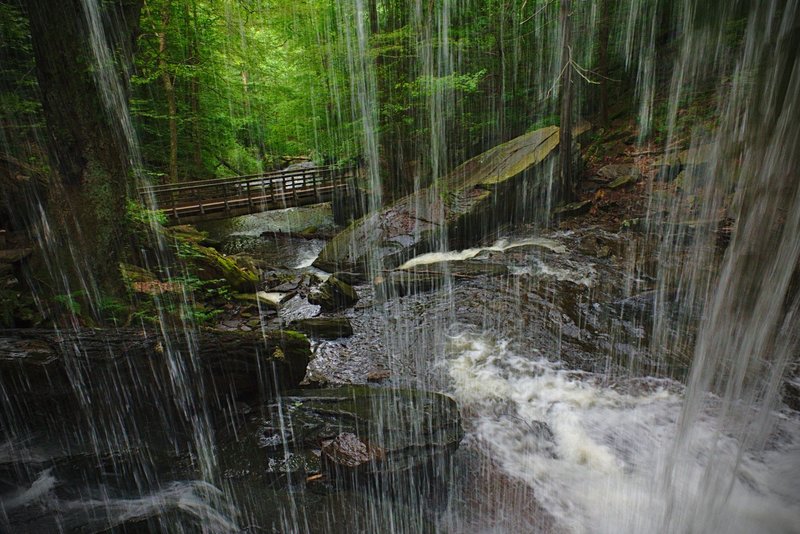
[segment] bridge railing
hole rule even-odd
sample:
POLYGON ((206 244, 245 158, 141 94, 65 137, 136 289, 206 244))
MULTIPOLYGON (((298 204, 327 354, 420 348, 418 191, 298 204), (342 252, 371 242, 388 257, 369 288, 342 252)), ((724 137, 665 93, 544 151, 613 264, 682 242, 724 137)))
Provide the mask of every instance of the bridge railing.
POLYGON ((244 210, 252 212, 307 204, 314 200, 322 201, 329 200, 334 190, 346 187, 356 174, 353 167, 315 167, 290 171, 280 171, 225 178, 210 179, 187 182, 146 186, 139 189, 140 196, 147 201, 152 199, 169 216, 175 219, 190 216, 201 216, 207 213, 240 211, 244 210))

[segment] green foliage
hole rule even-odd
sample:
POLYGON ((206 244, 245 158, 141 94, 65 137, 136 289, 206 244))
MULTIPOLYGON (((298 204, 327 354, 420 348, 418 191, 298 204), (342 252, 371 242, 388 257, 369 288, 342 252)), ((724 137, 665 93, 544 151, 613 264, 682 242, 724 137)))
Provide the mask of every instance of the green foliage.
POLYGON ((547 127, 552 126, 560 126, 560 115, 556 114, 550 114, 539 119, 532 123, 527 129, 528 133, 534 131, 547 127))
POLYGON ((78 316, 82 315, 82 307, 79 299, 86 297, 86 292, 82 290, 78 290, 67 294, 61 294, 53 296, 53 301, 58 304, 72 314, 78 316))
POLYGON ((125 322, 130 311, 129 306, 127 303, 117 298, 104 296, 99 299, 98 306, 98 311, 102 321, 116 326, 124 323, 125 322))
POLYGON ((472 74, 452 74, 445 76, 423 76, 411 82, 397 84, 395 88, 406 90, 411 98, 427 97, 443 91, 458 91, 466 93, 473 93, 477 91, 479 84, 486 74, 486 69, 482 69, 472 74))
POLYGON ((320 6, 315 2, 304 4, 281 2, 267 4, 239 2, 235 0, 177 2, 168 0, 152 0, 143 11, 141 25, 144 30, 137 53, 131 108, 140 131, 145 159, 150 166, 166 171, 169 143, 167 97, 163 83, 165 74, 173 81, 177 104, 179 176, 188 179, 256 172, 271 168, 280 156, 317 153, 321 136, 318 128, 325 123, 326 82, 319 72, 321 60, 312 21, 320 6))
POLYGON ((207 324, 212 323, 220 315, 224 312, 219 309, 208 310, 203 307, 197 306, 182 307, 182 317, 187 320, 200 324, 207 324))
POLYGON ((129 222, 135 225, 139 225, 143 226, 155 223, 162 226, 166 224, 167 220, 165 213, 159 210, 150 210, 146 208, 141 204, 129 198, 126 204, 126 216, 129 222))
POLYGON ((41 103, 39 99, 30 34, 29 22, 16 3, 0 3, 0 129, 0 137, 4 143, 3 152, 16 155, 19 160, 24 161, 32 157, 30 145, 35 143, 36 135, 43 124, 41 103))

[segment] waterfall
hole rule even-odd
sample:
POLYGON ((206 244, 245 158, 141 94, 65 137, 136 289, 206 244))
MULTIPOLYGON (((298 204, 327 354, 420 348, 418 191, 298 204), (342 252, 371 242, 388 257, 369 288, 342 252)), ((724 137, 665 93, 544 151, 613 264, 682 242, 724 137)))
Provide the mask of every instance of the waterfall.
MULTIPOLYGON (((360 163, 352 196, 354 220, 332 239, 317 230, 335 228, 328 207, 256 213, 203 234, 166 228, 154 196, 139 197, 150 183, 145 136, 164 118, 131 106, 106 2, 79 0, 94 83, 129 167, 128 198, 139 203, 145 235, 129 239, 152 288, 153 320, 132 315, 125 327, 99 329, 72 310, 67 328, 0 330, 0 530, 90 532, 137 528, 181 532, 558 532, 581 533, 799 532, 800 516, 800 417, 798 413, 800 325, 800 4, 795 0, 571 1, 371 0, 325 3, 200 2, 202 24, 224 26, 218 46, 247 59, 290 71, 281 61, 308 53, 321 61, 293 92, 328 90, 304 101, 289 92, 258 93, 271 83, 215 56, 213 68, 234 70, 247 96, 239 112, 223 72, 207 92, 228 106, 229 118, 210 112, 205 128, 231 128, 229 149, 264 166, 271 155, 264 136, 284 99, 313 103, 308 161, 323 153, 341 165, 360 163), (180 260, 206 249, 225 265, 261 272, 256 282, 235 287, 223 272, 195 273, 180 260), (573 127, 577 199, 558 180, 560 127, 573 127), (280 389, 295 344, 306 352, 289 391, 280 389), (602 118, 600 85, 620 108, 602 118), (218 309, 195 302, 200 291, 216 294, 218 309), (574 93, 573 117, 560 116, 561 100, 574 93), (280 56, 259 58, 260 46, 282 50, 280 56), (613 68, 602 70, 600 54, 612 57, 613 68)), ((96 313, 104 296, 77 234, 63 251, 45 204, 34 194, 36 247, 55 287, 34 283, 41 309, 49 291, 70 295, 77 283, 96 313)), ((193 56, 178 67, 172 90, 179 90, 200 62, 193 56)), ((197 115, 205 102, 177 102, 197 115)), ((194 195, 189 184, 173 194, 194 195)), ((12 145, 3 125, 3 150, 12 145)))

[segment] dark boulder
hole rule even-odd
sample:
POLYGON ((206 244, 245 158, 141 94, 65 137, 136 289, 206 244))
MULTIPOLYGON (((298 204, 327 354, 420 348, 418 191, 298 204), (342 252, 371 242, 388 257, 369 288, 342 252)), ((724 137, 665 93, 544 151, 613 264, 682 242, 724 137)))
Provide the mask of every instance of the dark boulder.
POLYGON ((166 339, 162 332, 132 329, 63 331, 36 329, 0 330, 0 386, 14 401, 11 407, 23 413, 29 408, 56 403, 67 405, 79 404, 81 397, 90 398, 100 406, 109 386, 133 393, 139 387, 147 388, 172 383, 173 365, 182 365, 191 358, 197 365, 196 379, 218 392, 220 400, 229 396, 235 399, 269 398, 277 389, 296 387, 304 377, 311 354, 309 340, 302 334, 294 331, 248 332, 228 332, 201 329, 192 341, 182 332, 174 332, 166 339))
POLYGON ((440 394, 416 390, 381 388, 365 386, 351 386, 331 389, 310 389, 291 393, 265 407, 262 415, 253 415, 245 427, 237 429, 236 436, 224 446, 220 457, 237 463, 223 468, 237 472, 261 472, 284 461, 288 452, 294 459, 293 470, 308 473, 317 473, 321 468, 332 481, 346 485, 353 481, 353 477, 382 478, 398 482, 402 476, 418 474, 447 464, 450 456, 458 447, 463 435, 458 407, 453 399, 440 394))

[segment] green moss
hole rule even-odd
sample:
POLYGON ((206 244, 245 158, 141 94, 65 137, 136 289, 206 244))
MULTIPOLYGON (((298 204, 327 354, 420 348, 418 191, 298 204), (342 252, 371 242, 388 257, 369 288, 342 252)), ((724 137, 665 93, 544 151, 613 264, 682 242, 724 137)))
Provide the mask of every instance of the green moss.
POLYGON ((187 241, 176 241, 176 247, 179 257, 189 262, 189 270, 202 280, 224 279, 235 291, 247 291, 253 289, 258 281, 257 274, 238 265, 234 259, 223 255, 214 249, 187 241))
POLYGON ((298 331, 292 330, 279 330, 276 334, 282 337, 288 338, 288 339, 301 342, 308 342, 308 339, 306 335, 298 331))

